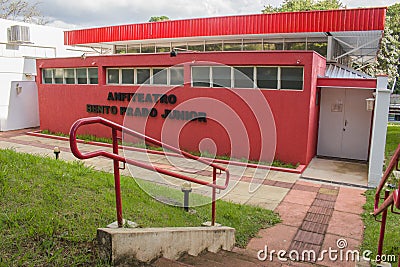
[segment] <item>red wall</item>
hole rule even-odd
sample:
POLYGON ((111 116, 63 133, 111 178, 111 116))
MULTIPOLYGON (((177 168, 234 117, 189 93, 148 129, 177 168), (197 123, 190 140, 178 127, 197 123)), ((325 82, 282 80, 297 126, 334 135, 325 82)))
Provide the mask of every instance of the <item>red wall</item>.
MULTIPOLYGON (((73 122, 80 118, 98 115, 86 112, 86 104, 113 106, 128 106, 128 101, 108 101, 107 97, 109 92, 122 92, 131 93, 139 91, 146 93, 162 93, 171 88, 163 86, 112 86, 105 83, 106 67, 135 67, 170 66, 185 63, 185 86, 173 88, 168 94, 175 94, 178 101, 175 105, 158 103, 154 107, 160 112, 156 118, 129 117, 130 121, 125 121, 125 125, 172 144, 191 151, 198 149, 200 141, 207 137, 214 140, 219 154, 233 154, 237 157, 268 160, 276 145, 275 158, 286 162, 307 164, 316 153, 319 108, 316 104, 317 91, 316 84, 318 75, 323 75, 325 70, 325 59, 314 52, 305 51, 291 52, 286 51, 266 52, 241 52, 179 53, 177 57, 170 57, 168 53, 164 54, 134 55, 118 55, 81 58, 43 59, 37 61, 38 73, 44 68, 99 67, 99 85, 80 85, 42 84, 40 76, 38 80, 39 96, 40 128, 56 132, 68 133, 73 122), (220 88, 199 88, 190 86, 190 65, 201 64, 202 60, 236 66, 257 65, 272 66, 304 66, 304 91, 286 90, 226 89, 220 88), (207 113, 207 122, 170 120, 161 118, 160 114, 165 109, 179 108, 182 103, 188 104, 191 100, 197 102, 182 108, 186 110, 203 111, 207 113), (267 115, 268 107, 265 102, 269 104, 273 117, 267 115), (261 117, 262 121, 258 122, 256 117, 261 117), (258 127, 262 127, 262 137, 258 127)), ((109 135, 108 129, 89 127, 81 131, 101 136, 109 135)), ((101 116, 119 123, 123 123, 123 115, 101 114, 101 116)), ((134 107, 151 107, 149 103, 133 103, 134 107)), ((211 150, 210 142, 205 142, 204 146, 211 150)))

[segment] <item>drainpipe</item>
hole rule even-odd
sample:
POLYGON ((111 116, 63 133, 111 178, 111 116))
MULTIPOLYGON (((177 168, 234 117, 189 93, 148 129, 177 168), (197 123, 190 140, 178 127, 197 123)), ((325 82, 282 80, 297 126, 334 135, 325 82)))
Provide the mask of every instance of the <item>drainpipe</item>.
POLYGON ((369 163, 368 182, 368 187, 376 187, 379 183, 382 177, 384 164, 385 152, 386 138, 388 119, 388 115, 390 100, 390 95, 391 91, 387 89, 388 83, 388 75, 377 75, 377 82, 376 91, 374 112, 372 132, 369 163))

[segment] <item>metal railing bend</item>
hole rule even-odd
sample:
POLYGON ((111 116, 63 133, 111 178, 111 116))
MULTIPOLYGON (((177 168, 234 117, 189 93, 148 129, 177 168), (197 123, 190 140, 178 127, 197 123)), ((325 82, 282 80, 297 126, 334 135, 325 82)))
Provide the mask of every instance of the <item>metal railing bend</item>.
MULTIPOLYGON (((387 189, 385 190, 383 199, 385 200, 380 205, 381 193, 384 188, 386 184, 388 179, 394 170, 400 171, 399 161, 400 159, 400 144, 399 144, 392 157, 387 168, 384 173, 380 182, 376 190, 374 204, 374 210, 373 215, 376 217, 382 213, 382 219, 379 221, 381 224, 379 239, 378 244, 378 256, 382 255, 384 238, 386 227, 386 223, 388 209, 390 206, 392 213, 400 214, 394 210, 394 206, 395 207, 400 210, 400 201, 399 197, 400 187, 400 180, 397 190, 396 188, 391 192, 387 189)), ((400 258, 398 266, 400 267, 400 258)))
POLYGON ((70 147, 74 156, 80 159, 87 159, 102 156, 113 160, 116 202, 116 206, 118 227, 123 227, 122 206, 121 190, 120 183, 120 171, 119 162, 129 164, 183 180, 210 187, 212 188, 212 218, 211 225, 215 226, 216 208, 216 189, 225 190, 229 183, 229 173, 228 169, 217 165, 209 161, 193 155, 157 140, 108 120, 101 117, 90 117, 77 120, 72 126, 70 130, 70 147), (141 139, 156 146, 162 147, 179 154, 185 157, 205 164, 213 168, 213 179, 212 183, 202 180, 190 177, 177 173, 163 169, 153 165, 148 164, 131 159, 126 158, 118 154, 119 145, 118 144, 118 131, 141 139), (113 152, 111 153, 103 150, 81 153, 77 144, 77 131, 81 126, 91 124, 102 124, 112 129, 112 144, 113 152), (222 185, 218 185, 216 181, 217 177, 216 169, 226 174, 225 183, 222 185))

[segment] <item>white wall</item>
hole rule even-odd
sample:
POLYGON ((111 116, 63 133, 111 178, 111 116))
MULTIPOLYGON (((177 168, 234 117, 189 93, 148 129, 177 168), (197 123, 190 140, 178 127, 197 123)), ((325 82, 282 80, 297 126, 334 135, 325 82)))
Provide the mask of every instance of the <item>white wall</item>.
POLYGON ((46 58, 80 56, 85 52, 85 48, 76 48, 69 46, 64 46, 64 30, 59 28, 31 24, 9 20, 0 19, 0 131, 4 131, 39 126, 39 116, 37 112, 37 87, 35 83, 37 73, 36 68, 36 58, 46 58), (30 38, 30 43, 10 43, 8 39, 8 29, 14 25, 29 26, 30 38), (15 83, 19 83, 27 88, 24 92, 17 96, 15 94, 15 83), (31 115, 36 117, 31 119, 31 115))

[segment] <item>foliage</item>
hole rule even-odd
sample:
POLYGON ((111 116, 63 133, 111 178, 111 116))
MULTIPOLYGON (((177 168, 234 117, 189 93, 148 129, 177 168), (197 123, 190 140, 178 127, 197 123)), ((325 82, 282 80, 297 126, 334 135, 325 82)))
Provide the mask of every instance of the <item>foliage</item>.
POLYGON ((167 16, 163 16, 165 15, 161 16, 152 16, 149 20, 149 22, 153 22, 164 21, 169 20, 171 19, 167 16))
MULTIPOLYGON (((114 181, 112 174, 96 171, 79 162, 68 163, 60 160, 19 153, 9 150, 0 150, 0 235, 2 239, 0 243, 0 266, 101 266, 106 265, 99 257, 99 252, 96 242, 96 230, 115 220, 115 204, 114 181)), ((184 212, 182 208, 166 205, 153 199, 140 188, 132 178, 121 176, 121 185, 124 217, 137 223, 142 227, 200 226, 202 222, 210 221, 211 211, 210 204, 196 208, 196 213, 184 212)), ((236 228, 236 245, 244 247, 250 239, 256 235, 259 230, 279 222, 278 216, 271 211, 260 208, 221 201, 217 201, 217 222, 236 228)), ((164 194, 176 194, 182 202, 182 192, 155 184, 150 184, 164 194)), ((206 197, 192 193, 191 199, 206 197)))
POLYGON ((263 11, 261 12, 265 13, 288 12, 298 11, 321 10, 336 9, 343 8, 347 8, 338 0, 321 0, 317 1, 311 0, 284 0, 281 6, 277 7, 274 7, 270 5, 265 6, 263 11))
POLYGON ((24 22, 38 24, 43 25, 47 23, 47 21, 41 14, 38 8, 39 2, 32 3, 32 5, 29 1, 19 0, 0 0, 0 18, 12 20, 22 21, 24 22))

